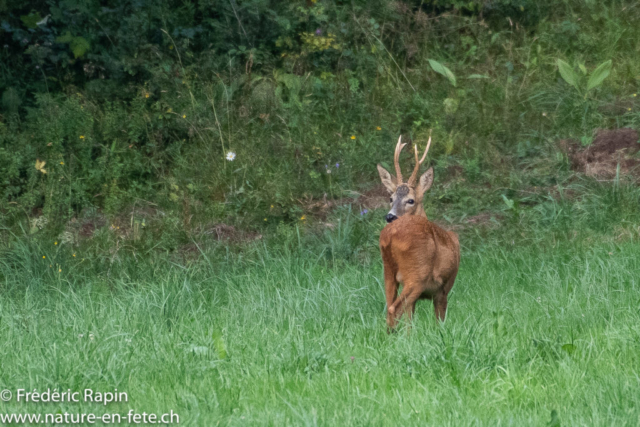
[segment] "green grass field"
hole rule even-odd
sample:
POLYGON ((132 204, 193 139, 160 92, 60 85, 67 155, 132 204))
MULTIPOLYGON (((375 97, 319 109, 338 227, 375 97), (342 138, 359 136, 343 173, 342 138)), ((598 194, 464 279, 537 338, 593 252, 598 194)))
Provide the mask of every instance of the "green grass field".
MULTIPOLYGON (((177 414, 181 425, 206 426, 444 426, 640 426, 640 179, 640 7, 638 2, 498 0, 297 1, 0 1, 0 338, 0 426, 7 414, 177 414), (379 239, 387 199, 376 172, 377 163, 392 172, 394 147, 399 136, 423 149, 433 134, 433 145, 421 170, 434 166, 434 185, 423 201, 429 218, 460 233, 461 263, 444 324, 436 321, 431 301, 419 301, 412 326, 402 322, 396 334, 387 334, 379 239), (85 392, 127 392, 127 402, 25 402, 19 391, 85 392)), ((409 144, 399 161, 407 175, 414 162, 409 144)))
MULTIPOLYGON (((355 226, 312 239, 294 236, 291 244, 249 244, 237 249, 220 245, 205 249, 187 263, 169 256, 114 255, 107 264, 62 250, 47 252, 42 244, 21 240, 3 255, 0 291, 0 387, 7 389, 70 390, 126 391, 130 402, 106 405, 86 403, 1 403, 3 412, 117 412, 178 413, 182 425, 637 425, 640 421, 640 299, 638 295, 640 263, 636 207, 638 189, 621 189, 612 203, 612 189, 605 187, 563 205, 526 211, 516 220, 505 219, 500 225, 461 229, 462 263, 450 300, 447 323, 437 324, 430 301, 419 302, 412 330, 403 325, 396 334, 386 334, 382 273, 375 232, 366 238, 367 247, 357 255, 335 259, 340 234, 354 235, 355 226)), ((380 225, 382 212, 375 212, 367 226, 374 230, 380 225)))

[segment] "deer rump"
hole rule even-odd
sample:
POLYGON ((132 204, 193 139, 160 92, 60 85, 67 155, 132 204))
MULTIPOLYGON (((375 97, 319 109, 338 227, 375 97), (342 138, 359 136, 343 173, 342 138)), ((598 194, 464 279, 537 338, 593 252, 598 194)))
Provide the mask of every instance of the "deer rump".
POLYGON ((458 270, 460 259, 459 241, 456 234, 441 228, 429 221, 426 217, 416 216, 404 216, 385 226, 380 235, 380 248, 384 266, 385 285, 388 313, 388 324, 392 328, 406 310, 410 317, 415 309, 415 302, 419 299, 433 299, 436 315, 440 320, 444 320, 447 302, 446 298, 454 283, 458 270), (402 293, 398 296, 399 281, 403 283, 402 293))

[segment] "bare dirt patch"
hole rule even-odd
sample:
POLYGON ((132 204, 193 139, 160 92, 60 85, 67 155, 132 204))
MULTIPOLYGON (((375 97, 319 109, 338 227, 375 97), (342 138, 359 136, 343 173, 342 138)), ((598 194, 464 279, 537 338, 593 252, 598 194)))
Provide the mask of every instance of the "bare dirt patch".
POLYGON ((384 207, 388 207, 389 203, 389 193, 383 185, 379 185, 363 193, 356 199, 355 204, 359 206, 363 209, 376 209, 384 207))
POLYGON ((488 211, 486 212, 482 212, 475 215, 466 217, 461 220, 454 223, 448 223, 446 224, 436 220, 434 222, 441 227, 445 229, 457 232, 461 232, 468 229, 490 229, 497 228, 501 225, 500 221, 504 220, 504 215, 499 212, 488 211))
POLYGON ((502 214, 494 212, 483 212, 476 215, 471 216, 464 218, 463 222, 471 226, 479 225, 482 226, 490 226, 495 223, 496 219, 502 219, 502 214))
POLYGON ((326 219, 327 215, 334 209, 340 206, 352 205, 359 212, 363 212, 388 206, 389 195, 384 186, 381 184, 373 188, 362 193, 352 191, 350 196, 332 200, 327 199, 326 193, 323 198, 319 200, 315 199, 300 200, 303 210, 321 219, 326 219))
POLYGON ((613 130, 597 129, 593 143, 585 149, 576 140, 560 140, 560 146, 568 155, 574 170, 582 172, 589 176, 601 178, 615 178, 619 164, 621 174, 640 178, 640 145, 638 141, 638 133, 635 129, 627 128, 613 130))
POLYGON ((460 165, 449 165, 446 170, 446 174, 445 174, 449 180, 452 180, 462 176, 464 173, 464 168, 460 165))
POLYGON ((263 237, 260 233, 238 229, 235 227, 224 223, 220 223, 207 227, 203 234, 210 235, 219 241, 242 242, 248 242, 261 239, 263 237))

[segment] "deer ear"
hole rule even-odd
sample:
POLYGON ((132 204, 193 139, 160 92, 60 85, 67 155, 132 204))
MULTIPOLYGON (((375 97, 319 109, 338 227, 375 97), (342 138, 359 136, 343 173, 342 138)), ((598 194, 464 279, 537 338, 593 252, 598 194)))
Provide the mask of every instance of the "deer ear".
POLYGON ((426 191, 430 189, 433 183, 434 176, 433 167, 430 167, 420 178, 419 182, 418 191, 417 191, 420 198, 423 196, 426 191))
POLYGON ((382 183, 386 188, 389 193, 392 194, 395 192, 397 187, 396 178, 392 175, 379 164, 378 163, 377 167, 380 177, 382 183))

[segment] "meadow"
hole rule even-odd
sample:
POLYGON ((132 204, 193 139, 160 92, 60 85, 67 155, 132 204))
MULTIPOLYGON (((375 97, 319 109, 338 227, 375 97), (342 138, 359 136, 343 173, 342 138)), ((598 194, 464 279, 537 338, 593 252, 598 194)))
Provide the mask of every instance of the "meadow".
MULTIPOLYGON (((176 413, 182 425, 464 425, 640 425, 639 265, 640 261, 640 96, 640 8, 635 1, 530 0, 276 1, 269 0, 178 2, 171 0, 112 0, 108 8, 99 1, 50 1, 0 2, 0 389, 0 415, 26 413, 176 413), (436 321, 430 301, 419 301, 412 326, 403 322, 396 333, 387 334, 379 241, 389 198, 380 186, 376 163, 390 170, 397 136, 423 147, 433 134, 428 160, 436 179, 423 204, 430 219, 460 235, 461 263, 444 324, 436 321), (17 390, 127 392, 128 402, 17 402, 17 390)), ((401 159, 405 172, 413 163, 406 149, 401 159)))
POLYGON ((185 425, 518 425, 637 425, 640 415, 638 407, 640 355, 638 296, 640 255, 636 186, 583 183, 583 194, 565 202, 551 201, 512 220, 495 211, 497 221, 461 228, 462 265, 451 295, 446 323, 437 323, 430 302, 420 301, 411 329, 404 323, 397 333, 387 335, 381 264, 375 245, 384 210, 378 209, 365 219, 345 208, 334 213, 338 227, 323 234, 294 233, 277 241, 234 244, 214 243, 184 263, 171 256, 118 256, 107 265, 56 245, 22 241, 3 255, 0 307, 0 382, 4 388, 127 391, 128 403, 3 404, 6 412, 128 412, 164 413, 173 410, 185 425), (369 243, 356 249, 349 242, 360 237, 369 243), (610 206, 606 216, 598 216, 605 201, 610 206))

